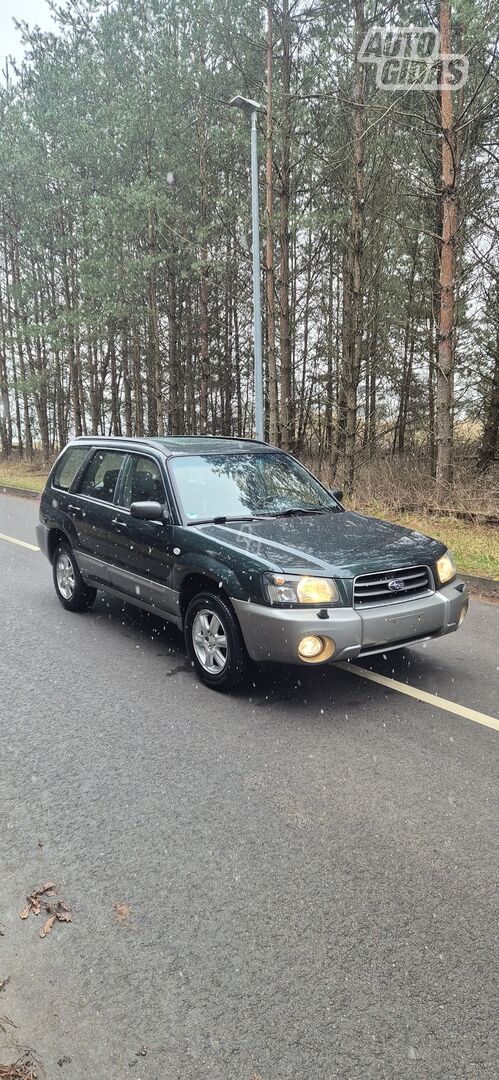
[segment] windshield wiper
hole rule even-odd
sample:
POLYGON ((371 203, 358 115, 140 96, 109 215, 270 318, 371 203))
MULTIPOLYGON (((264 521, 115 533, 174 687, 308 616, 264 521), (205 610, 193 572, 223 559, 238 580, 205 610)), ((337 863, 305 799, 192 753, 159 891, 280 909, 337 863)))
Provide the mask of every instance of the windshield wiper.
POLYGON ((284 516, 299 516, 320 514, 326 512, 336 512, 338 508, 335 506, 318 508, 305 506, 303 507, 290 507, 280 511, 265 511, 265 513, 250 515, 218 515, 212 518, 199 519, 186 522, 187 526, 194 526, 209 524, 223 525, 227 523, 236 522, 248 522, 284 516))
POLYGON ((213 518, 212 521, 215 524, 224 524, 228 522, 247 521, 253 521, 254 517, 250 515, 240 515, 230 516, 220 515, 213 518))
POLYGON ((227 516, 223 515, 221 516, 217 516, 213 518, 209 518, 190 520, 184 523, 188 527, 195 527, 200 525, 213 524, 220 524, 222 525, 229 522, 246 521, 252 521, 255 519, 251 516, 246 516, 242 515, 234 516, 227 516))
POLYGON ((250 515, 238 515, 232 516, 218 515, 212 518, 198 519, 186 522, 186 526, 195 526, 207 524, 218 524, 222 525, 230 522, 247 521, 253 521, 254 517, 250 515))
POLYGON ((303 515, 318 514, 322 513, 325 508, 307 507, 290 507, 283 510, 272 512, 272 516, 284 516, 303 515))

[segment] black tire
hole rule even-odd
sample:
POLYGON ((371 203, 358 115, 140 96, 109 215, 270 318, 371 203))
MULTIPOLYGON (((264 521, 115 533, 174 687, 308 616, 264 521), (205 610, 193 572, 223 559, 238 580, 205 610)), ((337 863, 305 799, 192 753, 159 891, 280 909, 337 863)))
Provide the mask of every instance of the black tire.
POLYGON ((67 610, 74 612, 81 612, 88 611, 94 603, 97 593, 96 589, 85 584, 79 570, 70 543, 61 542, 57 547, 53 557, 53 577, 56 594, 63 607, 67 610), (62 585, 64 580, 67 585, 62 585))
MULTIPOLYGON (((230 604, 224 596, 218 596, 211 592, 205 591, 196 595, 189 603, 184 620, 184 631, 187 654, 198 676, 204 684, 213 689, 224 691, 231 689, 243 682, 248 676, 251 665, 244 643, 238 621, 230 604), (214 669, 220 664, 220 654, 225 656, 225 664, 217 670, 209 670, 210 661, 209 646, 207 656, 205 646, 200 644, 199 636, 204 632, 201 623, 205 612, 207 616, 206 626, 213 629, 212 636, 215 644, 211 646, 214 669), (216 642, 225 639, 225 645, 217 649, 216 642), (205 651, 205 663, 201 661, 200 654, 205 651), (209 617, 210 613, 214 617, 211 623, 209 617), (222 632, 218 632, 217 620, 222 632), (198 639, 195 645, 194 636, 198 639)), ((207 628, 206 633, 208 642, 209 635, 207 628)))

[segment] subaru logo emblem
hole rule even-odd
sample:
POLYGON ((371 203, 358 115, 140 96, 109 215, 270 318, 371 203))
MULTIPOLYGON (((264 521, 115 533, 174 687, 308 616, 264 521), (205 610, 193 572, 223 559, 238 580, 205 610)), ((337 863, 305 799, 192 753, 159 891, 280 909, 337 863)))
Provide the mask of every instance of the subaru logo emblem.
POLYGON ((392 593, 397 593, 401 591, 405 588, 405 583, 403 579, 393 579, 388 582, 388 588, 392 593))

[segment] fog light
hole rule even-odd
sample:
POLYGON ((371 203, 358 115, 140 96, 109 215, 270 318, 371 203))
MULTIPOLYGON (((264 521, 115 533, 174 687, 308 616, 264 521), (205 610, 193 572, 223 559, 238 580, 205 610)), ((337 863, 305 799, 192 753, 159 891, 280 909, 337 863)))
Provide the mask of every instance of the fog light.
POLYGON ((332 638, 326 637, 320 637, 316 635, 308 635, 300 640, 298 647, 298 655, 302 661, 311 664, 318 663, 322 663, 330 659, 335 654, 336 646, 332 638))
POLYGON ((320 637, 313 635, 308 635, 301 639, 298 649, 299 655, 304 659, 312 659, 318 657, 322 652, 324 648, 324 642, 320 637))
POLYGON ((462 609, 459 616, 458 623, 458 627, 460 627, 466 616, 468 609, 468 605, 466 604, 462 609))

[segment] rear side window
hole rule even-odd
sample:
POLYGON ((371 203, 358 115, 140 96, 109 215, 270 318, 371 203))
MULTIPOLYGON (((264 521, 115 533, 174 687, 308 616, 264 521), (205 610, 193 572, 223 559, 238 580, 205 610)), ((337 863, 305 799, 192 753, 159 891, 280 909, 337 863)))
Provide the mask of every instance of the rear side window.
POLYGON ((79 469, 89 452, 89 446, 81 447, 71 447, 67 449, 58 463, 52 479, 52 485, 64 490, 69 490, 74 479, 79 469))
POLYGON ((79 489, 80 494, 107 502, 113 502, 117 482, 120 470, 124 457, 124 453, 108 451, 98 451, 93 458, 85 474, 79 489))

